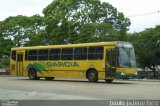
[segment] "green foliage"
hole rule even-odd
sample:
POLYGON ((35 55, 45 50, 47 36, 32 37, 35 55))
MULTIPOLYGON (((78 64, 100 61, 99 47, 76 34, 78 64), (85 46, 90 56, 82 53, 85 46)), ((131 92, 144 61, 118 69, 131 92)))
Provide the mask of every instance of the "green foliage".
POLYGON ((0 39, 0 53, 2 57, 2 53, 4 55, 8 55, 9 57, 10 49, 11 47, 12 49, 13 45, 13 44, 11 40, 9 39, 3 39, 1 36, 0 39))
POLYGON ((0 63, 0 68, 5 68, 2 66, 8 67, 10 62, 9 59, 10 58, 6 55, 7 56, 3 57, 1 62, 0 63))
POLYGON ((147 29, 139 33, 134 33, 129 35, 129 39, 134 45, 137 56, 137 60, 140 67, 144 68, 146 67, 154 71, 159 64, 160 66, 160 47, 155 46, 158 44, 156 44, 160 37, 160 26, 157 26, 154 28, 147 29))
MULTIPOLYGON (((133 43, 136 51, 137 60, 140 67, 147 67, 155 71, 155 67, 160 64, 160 47, 155 46, 158 39, 160 40, 160 25, 155 28, 146 29, 146 30, 139 33, 127 34, 126 33, 130 24, 129 19, 124 16, 123 13, 118 12, 117 9, 108 3, 103 2, 103 3, 98 0, 53 0, 53 2, 43 9, 44 17, 38 16, 40 15, 35 15, 30 17, 24 16, 18 15, 20 16, 10 17, 6 18, 4 21, 0 21, 0 52, 3 56, 5 55, 9 56, 10 50, 12 47, 31 46, 35 45, 54 44, 65 44, 66 42, 71 43, 97 42, 106 41, 118 41, 123 40, 123 41, 127 40, 133 43)), ((9 60, 10 59, 6 60, 5 64, 9 64, 9 60)))
MULTIPOLYGON (((0 52, 2 55, 3 56, 9 56, 10 54, 10 49, 13 47, 29 46, 38 45, 42 45, 43 43, 43 35, 45 35, 46 34, 44 28, 45 30, 45 27, 44 18, 38 15, 35 15, 31 17, 29 17, 18 15, 20 16, 13 17, 9 17, 5 19, 6 20, 0 22, 0 52)), ((7 59, 3 59, 3 65, 5 65, 9 64, 9 58, 5 58, 7 59)))
POLYGON ((50 44, 63 44, 67 42, 72 43, 88 42, 109 41, 118 40, 122 40, 126 34, 127 28, 130 24, 129 18, 125 18, 123 14, 118 12, 116 8, 107 3, 102 3, 98 0, 54 0, 53 2, 46 7, 43 11, 45 17, 42 17, 38 15, 35 15, 31 17, 23 16, 19 15, 14 17, 9 17, 5 19, 6 20, 0 22, 0 49, 4 54, 8 54, 9 56, 10 48, 13 47, 29 46, 38 45, 44 45, 45 43, 50 44))
POLYGON ((20 16, 13 17, 9 17, 0 23, 0 30, 1 34, 0 34, 3 39, 8 40, 10 40, 13 44, 12 46, 18 47, 28 45, 37 45, 41 43, 38 43, 42 40, 40 36, 40 34, 41 36, 43 31, 44 33, 44 28, 45 24, 44 23, 43 18, 37 15, 35 15, 31 17, 22 16, 18 15, 20 16))
POLYGON ((66 41, 70 43, 88 42, 107 41, 120 39, 118 40, 124 40, 126 34, 127 28, 130 24, 130 23, 129 19, 124 17, 123 13, 119 13, 116 8, 107 3, 102 3, 98 0, 55 0, 43 10, 44 16, 45 14, 46 32, 47 32, 46 39, 47 40, 49 44, 62 44, 66 41))

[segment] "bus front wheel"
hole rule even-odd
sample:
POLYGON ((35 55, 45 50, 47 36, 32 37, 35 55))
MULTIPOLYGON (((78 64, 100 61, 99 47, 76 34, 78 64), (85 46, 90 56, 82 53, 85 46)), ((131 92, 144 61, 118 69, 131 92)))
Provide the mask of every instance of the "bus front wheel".
POLYGON ((39 80, 41 78, 37 77, 37 73, 36 70, 32 69, 30 69, 28 73, 29 79, 32 80, 39 80))
POLYGON ((98 76, 97 71, 93 70, 90 70, 87 75, 87 77, 90 83, 91 82, 97 82, 98 80, 98 76))

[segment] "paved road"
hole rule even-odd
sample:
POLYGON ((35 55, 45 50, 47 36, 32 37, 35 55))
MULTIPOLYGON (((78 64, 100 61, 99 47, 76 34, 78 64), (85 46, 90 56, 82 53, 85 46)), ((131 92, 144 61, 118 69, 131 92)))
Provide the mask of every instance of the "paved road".
POLYGON ((24 77, 23 77, 22 77, 0 76, 0 100, 6 99, 23 100, 127 100, 145 100, 160 100, 160 82, 156 82, 138 81, 130 81, 116 80, 111 84, 105 83, 104 81, 100 81, 97 83, 90 83, 86 80, 72 80, 56 79, 52 81, 47 81, 43 79, 36 81, 29 80, 28 78, 24 77))

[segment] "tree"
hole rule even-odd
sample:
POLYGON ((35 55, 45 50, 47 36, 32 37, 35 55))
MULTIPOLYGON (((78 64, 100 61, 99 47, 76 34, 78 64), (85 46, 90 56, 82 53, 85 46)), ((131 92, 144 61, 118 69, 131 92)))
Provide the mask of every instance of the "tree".
POLYGON ((154 28, 150 28, 143 31, 139 33, 134 33, 129 35, 129 39, 134 45, 137 56, 137 60, 140 67, 144 68, 148 68, 154 71, 155 71, 158 65, 160 65, 160 47, 157 47, 157 41, 159 40, 160 36, 160 25, 154 28))
POLYGON ((99 0, 54 0, 53 2, 46 7, 43 11, 45 17, 46 29, 47 34, 45 37, 49 44, 63 44, 66 42, 72 43, 87 42, 107 41, 114 40, 124 40, 124 39, 126 35, 127 28, 130 24, 130 23, 129 19, 124 17, 123 13, 118 12, 117 9, 112 6, 108 3, 103 2, 102 4, 99 0))
POLYGON ((31 17, 24 16, 18 15, 20 16, 13 17, 9 17, 5 19, 5 20, 1 22, 0 27, 0 34, 1 32, 0 36, 4 38, 2 39, 11 40, 13 42, 13 46, 16 47, 18 47, 28 45, 37 45, 41 44, 41 42, 43 38, 39 36, 41 36, 45 33, 45 29, 44 31, 45 25, 43 19, 44 18, 38 15, 35 15, 31 17))
POLYGON ((45 27, 44 18, 38 15, 35 15, 31 17, 24 16, 18 15, 20 16, 10 17, 6 18, 5 20, 0 22, 0 53, 2 57, 6 57, 2 63, 4 65, 9 65, 9 58, 7 58, 10 54, 10 49, 13 47, 30 46, 36 45, 40 45, 44 44, 43 39, 43 35, 45 35, 45 27))

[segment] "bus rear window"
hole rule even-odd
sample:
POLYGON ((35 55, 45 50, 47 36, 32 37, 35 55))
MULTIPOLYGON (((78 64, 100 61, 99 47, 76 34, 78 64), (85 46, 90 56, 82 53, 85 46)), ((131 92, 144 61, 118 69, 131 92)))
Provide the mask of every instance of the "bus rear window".
POLYGON ((16 51, 12 51, 12 59, 15 60, 16 60, 16 51))

